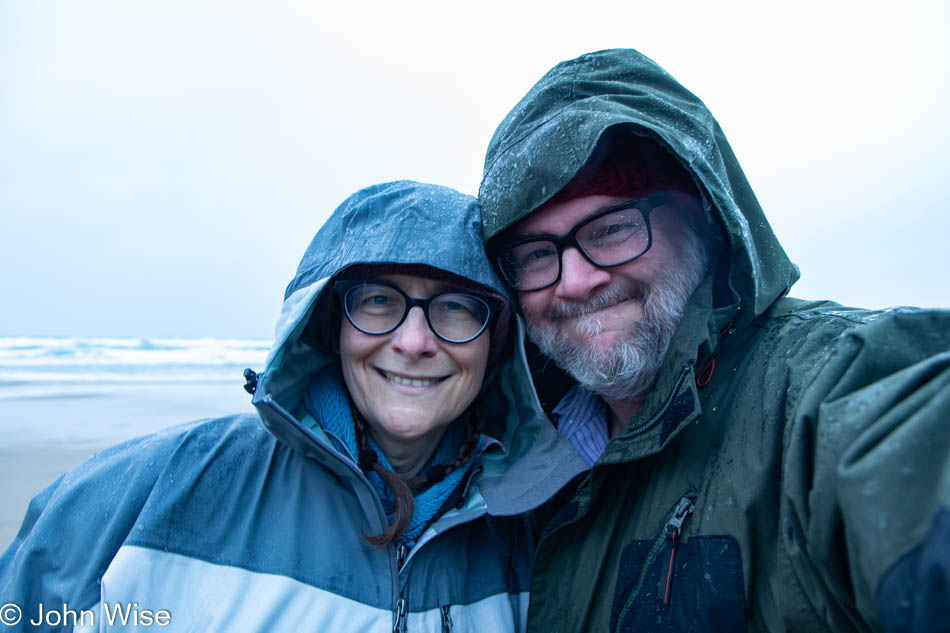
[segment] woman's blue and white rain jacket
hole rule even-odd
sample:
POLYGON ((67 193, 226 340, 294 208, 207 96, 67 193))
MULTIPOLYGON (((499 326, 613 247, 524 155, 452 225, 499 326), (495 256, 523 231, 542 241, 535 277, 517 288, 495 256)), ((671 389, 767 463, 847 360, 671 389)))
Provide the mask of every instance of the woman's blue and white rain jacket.
POLYGON ((158 631, 280 631, 387 632, 395 630, 496 632, 521 630, 527 610, 528 575, 533 547, 526 521, 518 515, 543 503, 585 465, 546 421, 530 381, 518 322, 513 354, 497 370, 478 398, 485 430, 504 445, 480 456, 459 503, 436 520, 409 551, 367 544, 362 535, 380 533, 387 524, 381 502, 359 467, 332 447, 323 428, 304 410, 303 391, 312 376, 333 359, 318 349, 305 327, 313 315, 320 327, 331 325, 320 298, 328 279, 350 265, 362 263, 422 263, 452 272, 504 293, 483 253, 476 200, 446 188, 398 181, 362 190, 347 200, 317 233, 286 292, 275 340, 252 401, 261 416, 239 415, 177 427, 106 450, 63 476, 33 499, 19 534, 0 560, 0 603, 15 603, 23 609, 24 619, 7 631, 36 630, 27 623, 41 602, 46 609, 92 610, 95 624, 87 616, 77 630, 123 630, 122 622, 108 623, 116 607, 169 612, 171 624, 146 627, 158 631))

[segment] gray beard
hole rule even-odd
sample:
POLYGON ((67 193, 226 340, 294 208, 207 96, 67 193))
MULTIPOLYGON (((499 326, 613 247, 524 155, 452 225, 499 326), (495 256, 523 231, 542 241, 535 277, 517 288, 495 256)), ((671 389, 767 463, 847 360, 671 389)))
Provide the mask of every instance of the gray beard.
POLYGON ((528 336, 542 352, 584 387, 608 401, 634 400, 649 391, 663 362, 690 297, 704 276, 707 257, 702 243, 692 231, 685 231, 682 254, 676 266, 669 266, 651 287, 629 279, 627 284, 612 287, 583 304, 573 303, 559 304, 549 310, 543 323, 527 323, 528 336), (642 306, 642 318, 631 322, 627 335, 619 342, 601 347, 577 342, 561 333, 561 326, 567 319, 579 319, 576 330, 585 337, 594 338, 602 332, 604 327, 603 317, 598 315, 599 310, 629 299, 638 300, 642 306))

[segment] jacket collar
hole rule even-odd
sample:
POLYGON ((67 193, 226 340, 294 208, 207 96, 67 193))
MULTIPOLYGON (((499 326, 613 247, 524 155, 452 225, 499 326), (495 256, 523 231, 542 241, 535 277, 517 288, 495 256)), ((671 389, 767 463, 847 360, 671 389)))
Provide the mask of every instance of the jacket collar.
POLYGON ((697 382, 697 364, 705 362, 715 354, 720 338, 716 324, 735 310, 712 310, 713 273, 703 280, 690 299, 655 383, 637 414, 631 419, 623 432, 609 443, 598 463, 617 463, 637 459, 660 452, 690 423, 702 413, 697 382))

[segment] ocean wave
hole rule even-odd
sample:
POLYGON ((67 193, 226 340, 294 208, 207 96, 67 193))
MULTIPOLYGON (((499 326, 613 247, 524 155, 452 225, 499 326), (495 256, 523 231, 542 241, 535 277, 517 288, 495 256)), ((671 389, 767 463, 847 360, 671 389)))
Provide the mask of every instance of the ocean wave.
POLYGON ((270 347, 270 341, 231 339, 129 338, 31 337, 0 338, 0 380, 10 379, 10 374, 29 368, 35 373, 56 373, 68 368, 97 368, 112 373, 123 369, 146 366, 167 373, 161 368, 209 368, 238 365, 261 366, 270 347))

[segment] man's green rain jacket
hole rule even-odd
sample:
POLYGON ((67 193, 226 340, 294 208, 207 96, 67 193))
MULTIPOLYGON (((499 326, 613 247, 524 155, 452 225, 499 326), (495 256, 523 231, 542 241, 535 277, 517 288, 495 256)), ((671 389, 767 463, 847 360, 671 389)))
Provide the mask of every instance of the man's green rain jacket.
MULTIPOLYGON (((490 142, 480 192, 486 240, 513 224, 559 192, 588 160, 602 134, 610 128, 649 137, 675 154, 714 209, 729 242, 715 269, 694 293, 655 385, 641 409, 547 522, 536 555, 528 628, 531 633, 582 631, 950 631, 950 312, 904 308, 870 311, 784 297, 799 274, 775 237, 720 128, 704 105, 652 61, 630 49, 592 53, 556 66, 539 81, 503 121, 490 142)), ((535 377, 542 393, 547 382, 535 377)))

